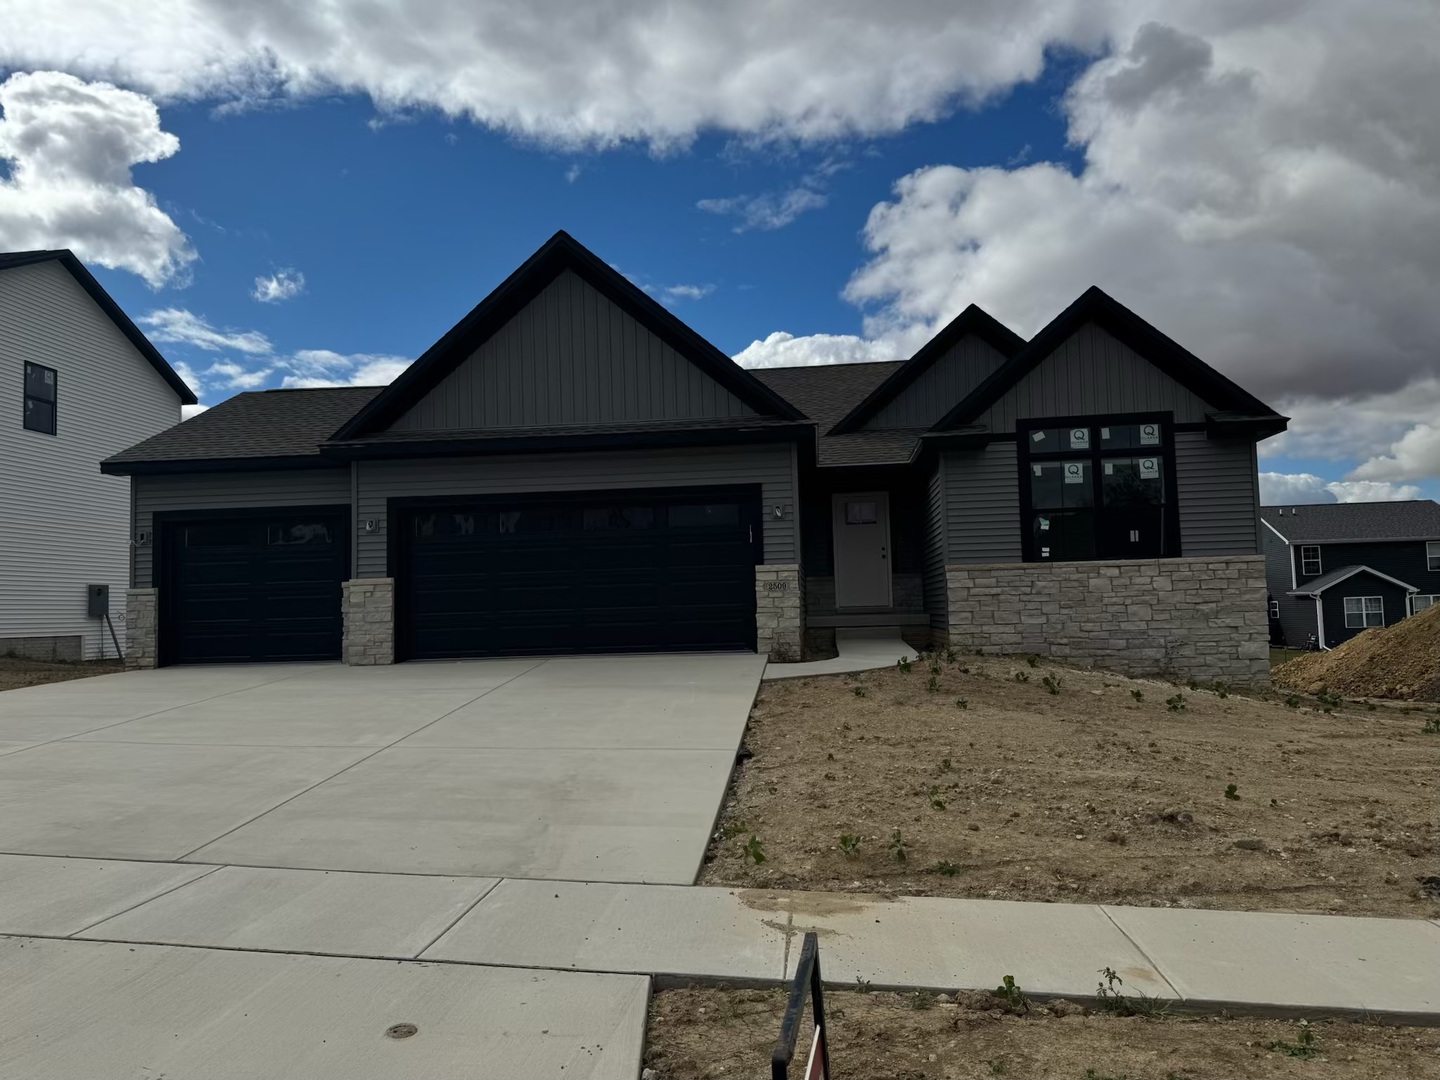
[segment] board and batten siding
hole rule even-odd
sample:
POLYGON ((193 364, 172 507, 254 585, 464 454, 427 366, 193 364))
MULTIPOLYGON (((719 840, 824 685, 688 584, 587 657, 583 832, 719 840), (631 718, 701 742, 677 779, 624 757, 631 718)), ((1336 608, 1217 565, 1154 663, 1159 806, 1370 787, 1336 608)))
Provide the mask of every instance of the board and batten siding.
POLYGON ((971 334, 957 342, 864 425, 866 429, 910 429, 929 428, 960 402, 1006 360, 1003 354, 979 337, 971 334))
POLYGON ((948 585, 945 571, 946 558, 947 512, 945 474, 946 467, 945 458, 941 454, 927 483, 924 525, 924 596, 925 608, 931 619, 931 626, 937 629, 948 629, 949 621, 948 585))
POLYGON ((941 454, 945 491, 946 515, 945 523, 946 563, 1022 562, 1018 469, 1015 442, 992 442, 981 451, 941 454))
POLYGON ((1260 554, 1258 484, 1254 444, 1245 440, 1209 440, 1203 431, 1175 432, 1176 477, 1182 552, 1185 557, 1260 554))
POLYGON ((112 620, 123 642, 124 593, 130 579, 129 486, 126 478, 101 475, 98 462, 181 421, 180 397, 62 265, 52 261, 0 271, 0 528, 5 550, 0 562, 0 638, 80 636, 85 658, 115 655, 104 621, 88 617, 85 586, 104 583, 110 587, 112 620), (23 429, 23 376, 27 360, 57 370, 57 434, 51 435, 23 429))
POLYGON ((134 583, 137 588, 154 587, 153 560, 159 539, 154 530, 155 513, 198 510, 242 510, 292 506, 351 506, 351 471, 347 468, 312 469, 206 473, 131 477, 134 488, 134 529, 149 531, 151 543, 134 547, 134 583))
POLYGON ((760 484, 761 488, 764 558, 766 563, 795 563, 799 561, 795 453, 792 444, 621 451, 591 453, 360 462, 358 466, 357 544, 356 577, 388 576, 388 542, 394 523, 387 520, 390 498, 483 496, 548 492, 619 491, 662 488, 760 484), (385 520, 385 528, 368 534, 361 528, 366 519, 385 520), (780 505, 783 515, 777 519, 770 508, 780 505))
POLYGON ((1029 372, 974 421, 998 433, 1014 433, 1017 419, 1027 418, 1105 415, 1144 412, 1172 412, 1176 423, 1203 422, 1210 407, 1196 395, 1101 328, 1087 323, 1029 372))
POLYGON ((566 270, 391 426, 396 431, 469 430, 546 426, 622 424, 645 421, 749 417, 756 412, 573 272, 566 270))

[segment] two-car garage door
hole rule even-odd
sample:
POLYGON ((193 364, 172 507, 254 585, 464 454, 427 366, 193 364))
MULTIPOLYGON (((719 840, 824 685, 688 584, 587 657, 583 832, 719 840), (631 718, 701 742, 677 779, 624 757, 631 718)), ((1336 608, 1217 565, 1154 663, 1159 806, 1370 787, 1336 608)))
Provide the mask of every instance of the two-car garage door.
MULTIPOLYGON (((390 571, 396 579, 397 660, 555 653, 755 648, 754 568, 760 556, 759 494, 755 489, 712 489, 464 499, 396 504, 389 530, 390 571)), ((338 659, 341 651, 341 585, 349 575, 350 546, 343 507, 315 511, 265 510, 177 518, 165 523, 161 537, 162 591, 161 662, 172 663, 338 659)))
POLYGON ((407 506, 398 517, 392 550, 397 562, 397 650, 400 659, 583 652, 606 652, 755 647, 754 571, 759 533, 758 494, 728 490, 644 492, 473 500, 407 506))

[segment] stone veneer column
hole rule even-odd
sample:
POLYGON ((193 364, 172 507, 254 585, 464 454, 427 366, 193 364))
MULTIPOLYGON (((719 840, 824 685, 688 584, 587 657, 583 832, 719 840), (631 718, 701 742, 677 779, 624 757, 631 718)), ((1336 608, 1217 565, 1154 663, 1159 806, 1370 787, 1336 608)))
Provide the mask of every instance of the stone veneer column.
POLYGON ((128 670, 156 668, 158 662, 158 590, 154 588, 133 588, 126 591, 125 666, 128 670))
POLYGON ((946 567, 951 646, 1003 653, 1030 653, 1129 673, 1224 681, 1237 685, 1269 685, 1269 642, 1263 557, 1246 555, 1132 561, 1008 564, 951 564, 946 567))
POLYGON ((757 650, 775 661, 799 661, 801 654, 804 625, 804 604, 803 581, 799 564, 758 564, 755 573, 756 602, 757 650))
POLYGON ((389 578, 351 579, 343 583, 342 609, 343 613, 343 662, 348 665, 386 665, 394 663, 394 578, 389 578))

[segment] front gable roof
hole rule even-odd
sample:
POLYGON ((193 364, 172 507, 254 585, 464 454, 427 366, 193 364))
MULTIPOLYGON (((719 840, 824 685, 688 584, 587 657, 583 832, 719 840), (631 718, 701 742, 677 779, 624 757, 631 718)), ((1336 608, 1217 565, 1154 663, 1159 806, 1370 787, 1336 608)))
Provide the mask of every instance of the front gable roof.
POLYGON ((575 274, 687 360, 762 416, 794 421, 805 419, 799 411, 562 230, 548 241, 333 436, 337 443, 383 432, 498 331, 567 269, 575 274))
POLYGON ((68 249, 55 249, 7 253, 0 253, 0 271, 52 261, 57 261, 66 269, 136 349, 176 393, 182 404, 196 404, 198 399, 190 388, 98 282, 74 253, 68 249))
POLYGON ((1311 581, 1289 592, 1289 596, 1318 597, 1330 588, 1359 574, 1365 573, 1413 593, 1418 591, 1417 587, 1365 565, 1351 565, 1333 571, 1311 581))
POLYGON ((951 431, 971 424, 1088 322, 1098 326, 1215 409, 1217 413, 1252 420, 1259 418, 1282 420, 1274 410, 1093 285, 932 427, 933 431, 951 431))
POLYGON ((970 304, 829 430, 827 434, 835 436, 857 431, 941 358, 966 335, 976 335, 1008 359, 1014 357, 1025 345, 1025 340, 977 306, 970 304))
POLYGON ((1266 506, 1261 508, 1262 520, 1289 544, 1351 542, 1415 541, 1440 540, 1440 504, 1433 500, 1392 501, 1266 506))

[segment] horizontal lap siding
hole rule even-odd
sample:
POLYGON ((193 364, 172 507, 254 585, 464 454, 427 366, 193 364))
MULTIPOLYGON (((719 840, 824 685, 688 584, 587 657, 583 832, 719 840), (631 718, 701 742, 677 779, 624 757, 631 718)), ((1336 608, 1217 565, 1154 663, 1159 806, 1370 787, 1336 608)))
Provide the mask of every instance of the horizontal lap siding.
POLYGON ((794 448, 786 444, 745 447, 447 459, 412 461, 363 462, 358 465, 359 503, 357 510, 357 577, 382 577, 388 574, 387 543, 393 521, 380 531, 367 533, 362 530, 365 519, 387 519, 390 498, 515 494, 757 484, 762 487, 764 556, 766 563, 798 562, 794 448), (776 519, 770 507, 781 505, 783 516, 776 519))
POLYGON ((953 408, 1004 362, 1005 356, 977 336, 969 335, 958 342, 877 413, 864 427, 868 429, 897 429, 928 428, 953 408))
POLYGON ((392 425, 396 431, 462 430, 754 416, 756 412, 568 269, 392 425))
POLYGON ((130 579, 129 486, 126 478, 101 474, 98 462, 180 422, 181 408, 178 395, 58 260, 0 271, 0 526, 5 550, 0 558, 0 637, 80 636, 86 658, 115 654, 108 631, 87 613, 86 584, 106 584, 110 587, 112 617, 123 640, 124 591, 130 579), (26 431, 22 424, 22 387, 26 360, 57 370, 57 434, 26 431))
POLYGON ((1188 557, 1213 555, 1256 554, 1260 552, 1256 470, 1253 442, 1208 439, 1203 432, 1176 432, 1175 439, 1176 474, 1182 554, 1188 557))
POLYGON ((196 474, 173 476, 137 476, 132 478, 134 489, 135 529, 149 530, 152 538, 150 545, 135 548, 135 585, 140 588, 153 587, 153 554, 158 538, 154 533, 154 514, 164 512, 192 510, 251 509, 279 506, 349 505, 351 500, 349 468, 310 470, 196 474))
POLYGON ((995 442, 977 453, 944 453, 947 562, 1018 562, 1022 560, 1020 511, 1016 450, 1014 442, 995 442))

